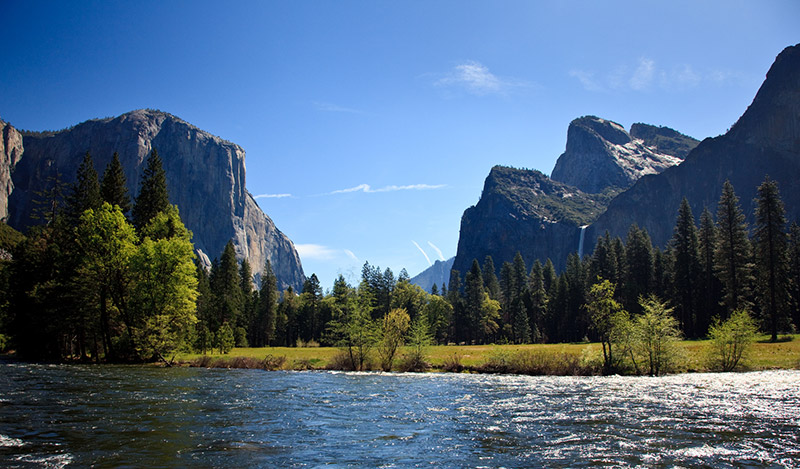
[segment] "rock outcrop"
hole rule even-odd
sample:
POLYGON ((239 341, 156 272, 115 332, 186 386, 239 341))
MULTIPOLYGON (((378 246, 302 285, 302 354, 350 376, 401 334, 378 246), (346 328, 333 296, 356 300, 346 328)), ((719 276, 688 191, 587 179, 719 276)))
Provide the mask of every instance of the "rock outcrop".
POLYGON ((685 159, 689 152, 699 144, 699 141, 670 128, 662 126, 656 126, 640 123, 635 123, 631 125, 630 136, 634 139, 641 140, 644 144, 656 153, 670 155, 678 158, 681 160, 685 159))
POLYGON ((0 119, 0 220, 5 221, 8 216, 8 199, 14 188, 12 177, 15 167, 22 157, 23 151, 23 137, 14 127, 0 119))
POLYGON ((200 257, 205 261, 220 255, 226 243, 232 238, 239 258, 248 258, 254 271, 261 272, 266 260, 270 260, 281 288, 292 286, 299 289, 305 279, 300 260, 291 240, 278 230, 271 219, 262 212, 245 186, 245 152, 241 147, 205 132, 170 114, 152 110, 137 110, 118 117, 87 121, 64 131, 24 134, 25 157, 16 167, 13 177, 15 187, 9 202, 9 225, 21 230, 32 224, 31 215, 35 193, 42 190, 47 180, 59 173, 62 182, 71 183, 74 179, 77 167, 86 151, 91 151, 97 172, 101 175, 115 151, 119 153, 131 195, 137 194, 143 163, 154 147, 163 161, 171 203, 176 204, 186 225, 194 234, 193 241, 200 257))
POLYGON ((647 229, 654 243, 662 247, 670 239, 681 200, 686 197, 697 219, 705 207, 715 213, 724 180, 731 180, 749 222, 753 222, 754 200, 757 188, 767 175, 777 182, 790 221, 800 220, 800 114, 800 44, 786 48, 776 59, 752 103, 741 117, 725 135, 705 140, 692 150, 681 165, 666 170, 659 175, 645 176, 611 202, 607 210, 587 231, 588 240, 595 240, 607 230, 613 235, 624 236, 631 224, 635 223, 647 229))
POLYGON ((636 129, 637 134, 646 138, 633 137, 620 125, 614 122, 593 116, 586 116, 573 120, 569 125, 565 152, 559 157, 551 175, 553 180, 574 186, 588 193, 599 193, 609 188, 626 188, 644 175, 659 173, 669 167, 678 165, 683 157, 676 155, 684 150, 683 145, 693 140, 670 129, 639 125, 636 129))
POLYGON ((526 170, 495 166, 486 179, 483 191, 479 202, 465 211, 462 217, 457 253, 453 267, 463 275, 467 272, 473 259, 477 259, 482 263, 486 255, 491 255, 498 270, 505 261, 510 262, 519 250, 529 267, 536 258, 543 262, 550 257, 558 270, 564 267, 568 253, 578 251, 582 231, 581 227, 594 221, 606 207, 607 198, 596 194, 588 194, 574 187, 555 181, 538 171, 526 170))
POLYGON ((437 260, 428 268, 414 277, 410 279, 411 283, 419 286, 429 293, 434 283, 440 291, 443 284, 447 284, 449 281, 450 273, 455 259, 454 257, 444 261, 437 260))

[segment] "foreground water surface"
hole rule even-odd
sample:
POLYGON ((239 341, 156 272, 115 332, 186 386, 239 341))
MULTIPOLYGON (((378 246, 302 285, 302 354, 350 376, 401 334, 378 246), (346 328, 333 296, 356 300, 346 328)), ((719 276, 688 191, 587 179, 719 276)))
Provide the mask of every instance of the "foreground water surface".
POLYGON ((258 370, 162 369, 147 367, 0 363, 0 466, 23 467, 101 466, 283 467, 328 465, 378 467, 434 466, 439 467, 489 467, 622 465, 673 466, 795 466, 800 464, 800 371, 778 371, 732 374, 689 374, 657 378, 623 377, 543 377, 436 374, 380 374, 320 372, 266 372, 258 370))

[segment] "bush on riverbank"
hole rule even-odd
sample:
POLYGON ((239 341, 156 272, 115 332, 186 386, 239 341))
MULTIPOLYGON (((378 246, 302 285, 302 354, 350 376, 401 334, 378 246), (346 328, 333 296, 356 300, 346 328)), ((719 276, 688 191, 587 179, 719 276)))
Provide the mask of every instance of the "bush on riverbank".
POLYGON ((499 351, 492 353, 484 363, 474 368, 476 372, 487 373, 520 374, 530 375, 573 376, 581 376, 599 374, 600 370, 598 363, 583 359, 573 354, 565 353, 550 353, 533 350, 523 350, 518 352, 499 351))

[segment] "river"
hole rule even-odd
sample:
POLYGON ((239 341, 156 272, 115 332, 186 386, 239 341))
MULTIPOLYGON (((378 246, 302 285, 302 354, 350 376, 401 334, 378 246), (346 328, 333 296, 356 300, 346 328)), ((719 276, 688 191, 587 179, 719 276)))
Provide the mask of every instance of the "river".
POLYGON ((688 374, 654 378, 632 377, 532 377, 499 375, 288 372, 123 366, 0 363, 0 466, 25 467, 291 467, 334 465, 349 467, 540 467, 613 465, 618 466, 798 466, 800 462, 800 371, 774 371, 732 374, 688 374))

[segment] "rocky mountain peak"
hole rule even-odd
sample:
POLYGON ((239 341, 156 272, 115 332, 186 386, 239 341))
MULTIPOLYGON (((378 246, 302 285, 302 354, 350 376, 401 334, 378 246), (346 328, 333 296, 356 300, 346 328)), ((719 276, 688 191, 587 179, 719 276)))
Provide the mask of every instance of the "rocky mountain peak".
MULTIPOLYGON (((569 125, 565 152, 559 157, 551 175, 551 179, 574 186, 587 193, 599 193, 609 188, 626 188, 642 176, 648 174, 656 174, 671 166, 679 164, 682 160, 682 156, 666 153, 668 145, 652 145, 640 138, 634 138, 619 123, 593 116, 585 116, 573 120, 569 125)), ((637 132, 646 130, 655 136, 659 136, 658 132, 650 132, 651 129, 637 128, 637 132)), ((669 136, 660 138, 669 142, 669 136)), ((650 143, 656 143, 653 137, 650 143)))
POLYGON ((766 78, 751 104, 742 116, 731 128, 727 135, 730 138, 747 144, 761 146, 768 145, 778 151, 800 153, 800 44, 784 48, 777 57, 767 73, 766 78))
POLYGON ((778 184, 782 198, 786 203, 786 215, 789 220, 800 220, 800 187, 797 183, 800 178, 800 45, 786 47, 777 57, 750 106, 725 135, 706 139, 689 153, 682 164, 653 177, 642 178, 630 188, 612 200, 606 212, 588 229, 587 240, 592 242, 607 230, 614 236, 623 236, 633 222, 648 231, 655 245, 664 246, 672 236, 675 219, 682 199, 687 198, 696 219, 705 207, 714 212, 725 181, 729 181, 734 187, 748 221, 752 224, 757 188, 767 175, 778 184))
POLYGON ((689 152, 699 144, 699 141, 668 127, 660 126, 656 126, 640 123, 635 123, 631 125, 630 136, 634 139, 639 139, 648 147, 658 153, 670 155, 683 159, 687 156, 689 152))
POLYGON ((15 188, 9 199, 9 225, 22 231, 34 222, 30 219, 35 195, 50 177, 58 173, 65 184, 73 181, 77 167, 86 151, 91 152, 97 172, 101 174, 114 153, 118 151, 132 197, 136 195, 144 162, 153 149, 157 150, 163 162, 171 202, 179 207, 182 219, 194 235, 193 239, 200 258, 208 265, 209 259, 219 256, 228 240, 232 239, 239 259, 247 258, 255 272, 260 272, 269 259, 282 289, 291 286, 299 288, 305 279, 299 257, 290 239, 278 230, 271 219, 262 212, 245 186, 245 152, 240 146, 204 131, 171 114, 154 110, 136 110, 114 118, 90 120, 59 132, 24 132, 25 157, 16 167, 13 177, 15 188))

